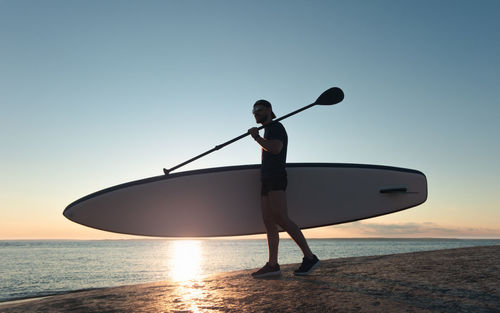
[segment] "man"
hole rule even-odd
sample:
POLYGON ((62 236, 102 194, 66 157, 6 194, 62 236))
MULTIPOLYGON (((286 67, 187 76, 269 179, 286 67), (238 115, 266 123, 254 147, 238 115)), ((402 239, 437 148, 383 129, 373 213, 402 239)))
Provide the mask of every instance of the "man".
POLYGON ((296 275, 306 275, 320 265, 320 261, 311 251, 303 234, 300 229, 288 216, 287 210, 286 193, 287 181, 286 162, 287 144, 288 140, 286 131, 282 124, 272 120, 276 117, 273 112, 271 104, 265 100, 258 100, 253 107, 253 113, 257 123, 261 124, 265 127, 264 137, 261 137, 257 127, 249 129, 248 132, 262 148, 261 183, 262 183, 261 194, 261 207, 264 224, 266 229, 269 254, 269 260, 263 268, 251 275, 256 278, 282 274, 278 262, 278 252, 279 238, 278 225, 282 227, 292 238, 300 248, 304 255, 302 265, 293 273, 296 275))

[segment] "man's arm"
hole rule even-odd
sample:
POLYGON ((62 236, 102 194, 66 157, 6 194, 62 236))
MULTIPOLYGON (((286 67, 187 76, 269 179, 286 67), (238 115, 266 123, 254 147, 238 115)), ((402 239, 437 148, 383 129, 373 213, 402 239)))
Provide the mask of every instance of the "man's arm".
POLYGON ((249 128, 248 132, 261 147, 266 151, 271 153, 272 154, 279 154, 281 151, 283 147, 283 142, 279 140, 268 140, 264 138, 259 135, 258 128, 255 127, 250 129, 249 128))

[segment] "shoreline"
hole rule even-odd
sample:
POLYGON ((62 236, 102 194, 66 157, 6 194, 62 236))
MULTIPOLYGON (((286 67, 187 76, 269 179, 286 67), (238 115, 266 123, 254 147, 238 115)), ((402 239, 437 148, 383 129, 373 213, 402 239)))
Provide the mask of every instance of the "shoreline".
POLYGON ((1 302, 0 312, 44 312, 48 311, 69 312, 285 312, 349 312, 353 311, 366 312, 408 311, 413 312, 465 312, 469 311, 490 312, 500 312, 500 245, 495 245, 385 255, 322 260, 322 265, 309 276, 297 277, 292 274, 297 264, 282 265, 282 277, 271 279, 252 279, 249 274, 255 270, 246 270, 208 275, 189 281, 167 281, 76 291, 54 295, 1 302))
MULTIPOLYGON (((121 286, 100 287, 92 288, 88 288, 73 290, 64 291, 51 293, 44 295, 30 297, 20 298, 5 301, 1 301, 0 304, 0 310, 2 307, 2 305, 6 305, 13 304, 29 302, 57 296, 65 295, 75 293, 88 291, 99 290, 118 287, 122 286, 126 286, 124 285, 119 285, 121 286)), ((0 313, 2 312, 1 310, 0 313)))

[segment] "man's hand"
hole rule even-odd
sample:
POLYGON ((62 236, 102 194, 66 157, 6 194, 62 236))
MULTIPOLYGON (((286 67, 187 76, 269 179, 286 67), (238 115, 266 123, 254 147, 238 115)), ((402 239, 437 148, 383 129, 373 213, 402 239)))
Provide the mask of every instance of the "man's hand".
POLYGON ((248 130, 248 133, 255 139, 259 137, 259 129, 257 127, 253 127, 248 130))
POLYGON ((280 153, 282 148, 283 148, 283 143, 279 140, 267 140, 261 137, 260 137, 258 128, 255 127, 250 129, 249 128, 248 132, 264 150, 269 152, 272 154, 278 154, 280 153))

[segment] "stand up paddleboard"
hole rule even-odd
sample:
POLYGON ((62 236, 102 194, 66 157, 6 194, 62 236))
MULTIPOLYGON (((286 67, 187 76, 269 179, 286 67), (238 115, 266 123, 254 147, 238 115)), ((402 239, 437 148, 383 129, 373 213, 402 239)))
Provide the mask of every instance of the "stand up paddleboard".
MULTIPOLYGON (((91 194, 72 203, 64 210, 64 216, 77 223, 102 230, 128 234, 165 237, 197 237, 230 236, 265 233, 260 208, 260 165, 245 165, 189 171, 148 178, 119 185, 91 194)), ((427 182, 424 174, 415 170, 384 166, 348 164, 320 163, 287 164, 288 180, 287 198, 289 215, 302 229, 344 223, 392 213, 416 206, 427 200, 427 182)))

